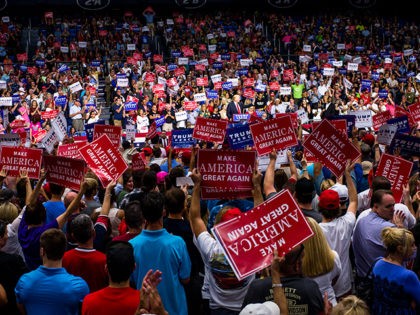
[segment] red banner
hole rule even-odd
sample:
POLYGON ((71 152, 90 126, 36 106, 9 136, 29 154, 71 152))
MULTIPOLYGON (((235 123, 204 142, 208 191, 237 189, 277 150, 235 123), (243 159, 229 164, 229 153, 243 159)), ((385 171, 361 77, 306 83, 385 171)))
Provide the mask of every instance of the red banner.
POLYGON ((146 169, 146 165, 139 152, 133 155, 132 156, 132 170, 135 171, 143 171, 146 169))
POLYGON ((256 158, 255 151, 235 151, 217 150, 199 149, 197 157, 197 166, 202 176, 201 189, 202 199, 236 199, 252 197, 252 176, 255 165, 256 158))
POLYGON ((39 143, 45 136, 47 133, 48 132, 44 129, 39 129, 38 131, 33 133, 32 136, 34 140, 35 143, 39 143))
POLYGON ((410 105, 408 108, 411 115, 414 120, 418 123, 420 120, 420 103, 417 103, 410 105))
POLYGON ((198 86, 208 86, 208 77, 205 77, 201 78, 196 78, 197 87, 198 86))
POLYGON ((70 158, 75 159, 79 159, 83 160, 83 158, 78 150, 87 144, 87 141, 78 141, 80 142, 75 142, 70 144, 60 145, 58 146, 57 151, 57 156, 67 157, 70 158))
POLYGON ((47 181, 62 186, 78 191, 80 189, 80 185, 83 180, 85 171, 85 162, 82 160, 77 160, 65 157, 57 156, 44 156, 44 167, 47 172, 47 181))
POLYGON ((59 110, 53 110, 49 111, 42 111, 41 114, 41 118, 45 120, 48 119, 53 119, 57 117, 59 113, 59 110))
POLYGON ((128 167, 124 159, 118 149, 113 144, 105 133, 101 137, 93 141, 80 149, 78 150, 87 164, 98 177, 103 187, 106 187, 113 179, 117 180, 128 167))
MULTIPOLYGON (((348 138, 347 131, 347 121, 344 119, 339 119, 335 120, 329 120, 330 123, 347 138, 348 138)), ((313 121, 312 126, 312 130, 315 130, 321 122, 322 121, 313 121)))
POLYGON ((193 133, 193 138, 200 140, 211 142, 215 142, 222 143, 225 137, 227 125, 227 121, 211 119, 201 117, 197 117, 195 127, 193 133))
POLYGON ((157 128, 156 123, 154 120, 153 122, 149 127, 148 132, 146 138, 150 139, 154 138, 157 134, 157 128))
POLYGON ((398 157, 385 153, 381 157, 376 171, 375 176, 383 176, 389 179, 392 185, 391 189, 393 193, 395 200, 398 204, 402 199, 403 190, 403 186, 408 182, 411 172, 413 165, 413 163, 402 158, 398 157))
POLYGON ((303 242, 314 234, 301 210, 289 191, 285 189, 270 199, 259 206, 231 220, 215 225, 212 231, 216 238, 223 247, 229 262, 237 278, 240 280, 261 270, 271 265, 273 255, 273 251, 277 249, 280 257, 284 255, 292 249, 303 242))
POLYGON ((386 124, 389 119, 392 119, 392 116, 390 112, 389 111, 385 111, 372 116, 372 121, 373 129, 376 131, 378 131, 380 127, 384 124, 386 124))
POLYGON ((330 169, 333 174, 338 178, 343 174, 347 159, 350 159, 353 163, 360 155, 360 151, 350 142, 346 136, 332 125, 330 121, 324 119, 312 133, 308 137, 303 143, 304 148, 317 157, 317 159, 330 169))
POLYGON ((197 102, 193 101, 185 101, 183 106, 185 110, 192 111, 197 108, 198 105, 197 102))
POLYGON ((1 149, 1 157, 0 170, 4 168, 8 171, 8 176, 17 177, 20 175, 20 170, 27 170, 29 178, 38 179, 39 177, 40 169, 42 161, 42 149, 35 149, 20 147, 12 147, 2 146, 1 149))
POLYGON ((94 129, 93 140, 95 140, 101 137, 102 135, 106 134, 116 148, 119 148, 121 140, 121 137, 122 127, 118 126, 108 125, 94 124, 94 129))
POLYGON ((292 121, 290 116, 285 116, 280 118, 276 118, 259 123, 250 125, 250 130, 253 138, 254 144, 259 156, 264 155, 270 153, 273 148, 277 150, 283 149, 295 146, 298 144, 296 135, 295 130, 292 125, 292 121))

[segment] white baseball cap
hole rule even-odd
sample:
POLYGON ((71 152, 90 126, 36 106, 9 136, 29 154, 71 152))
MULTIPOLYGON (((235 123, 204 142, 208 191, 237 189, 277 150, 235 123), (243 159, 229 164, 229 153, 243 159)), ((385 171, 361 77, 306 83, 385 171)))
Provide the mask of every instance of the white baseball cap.
POLYGON ((254 303, 246 305, 239 314, 240 315, 280 315, 280 310, 277 304, 271 301, 266 301, 268 302, 260 303, 254 303))

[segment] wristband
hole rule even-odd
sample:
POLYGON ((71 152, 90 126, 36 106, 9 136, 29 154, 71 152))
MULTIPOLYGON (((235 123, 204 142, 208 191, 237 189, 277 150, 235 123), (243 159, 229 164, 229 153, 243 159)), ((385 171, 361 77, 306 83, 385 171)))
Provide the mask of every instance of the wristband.
POLYGON ((273 283, 272 286, 272 288, 278 288, 276 287, 282 288, 283 287, 282 283, 273 283))

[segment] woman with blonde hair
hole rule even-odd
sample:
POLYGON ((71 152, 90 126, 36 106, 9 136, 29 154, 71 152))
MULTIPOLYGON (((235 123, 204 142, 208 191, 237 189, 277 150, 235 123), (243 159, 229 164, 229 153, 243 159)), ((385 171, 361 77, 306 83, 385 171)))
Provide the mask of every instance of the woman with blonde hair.
POLYGON ((361 299, 354 295, 350 295, 340 300, 340 301, 332 310, 331 315, 370 315, 370 313, 368 305, 361 299))
POLYGON ((321 228, 317 222, 312 217, 306 217, 307 220, 314 234, 314 235, 303 243, 305 248, 305 254, 302 261, 302 267, 303 275, 313 279, 318 285, 322 295, 327 292, 329 301, 334 307, 337 303, 337 302, 333 286, 341 272, 341 263, 340 258, 337 252, 331 249, 321 228))
POLYGON ((378 260, 373 268, 373 298, 371 308, 372 314, 420 314, 420 281, 416 274, 411 270, 406 269, 403 265, 405 260, 409 259, 414 253, 416 249, 413 233, 405 229, 394 227, 385 227, 381 233, 381 237, 386 250, 386 255, 383 259, 378 260))

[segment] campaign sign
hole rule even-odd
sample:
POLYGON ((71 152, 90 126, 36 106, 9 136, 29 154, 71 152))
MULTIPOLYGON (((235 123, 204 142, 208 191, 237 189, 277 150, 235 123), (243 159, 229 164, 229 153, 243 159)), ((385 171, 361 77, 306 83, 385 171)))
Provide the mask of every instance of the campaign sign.
POLYGON ((193 132, 193 138, 200 140, 211 142, 215 142, 222 143, 225 137, 227 125, 227 121, 211 119, 201 117, 197 117, 196 123, 193 132))
POLYGON ((347 159, 349 159, 353 162, 361 155, 360 151, 351 143, 343 133, 339 131, 327 120, 323 120, 318 126, 307 138, 303 143, 304 148, 317 157, 319 161, 323 162, 325 166, 329 168, 338 179, 344 172, 347 159))
POLYGON ((195 140, 193 137, 193 129, 189 128, 190 129, 185 129, 173 130, 172 132, 171 139, 171 143, 173 148, 189 148, 195 145, 195 140))
POLYGON ((289 116, 291 118, 293 126, 293 128, 297 129, 298 127, 298 116, 297 112, 292 112, 294 113, 277 113, 275 114, 275 118, 279 118, 289 116))
POLYGON ((390 119, 386 122, 390 125, 394 125, 397 126, 397 132, 400 133, 408 133, 410 132, 410 128, 408 118, 405 114, 404 116, 402 116, 390 119))
POLYGON ((157 136, 157 129, 156 122, 153 122, 150 126, 148 130, 148 132, 146 136, 146 138, 151 139, 157 136))
MULTIPOLYGON (((0 146, 19 146, 21 142, 21 140, 19 134, 11 133, 8 133, 4 134, 0 134, 0 146)), ((26 136, 25 137, 26 139, 26 136)))
POLYGON ((400 153, 403 154, 411 154, 416 156, 420 156, 420 138, 412 136, 410 136, 400 133, 396 133, 390 146, 390 152, 394 152, 395 148, 400 148, 400 153))
MULTIPOLYGON (((318 162, 318 161, 317 157, 310 152, 306 149, 304 147, 304 154, 307 161, 307 162, 312 163, 318 162)), ((309 135, 303 135, 303 141, 305 141, 308 136, 309 135)))
POLYGON ((79 159, 83 160, 83 158, 80 154, 79 149, 86 145, 88 141, 78 141, 80 142, 76 142, 69 144, 59 145, 57 149, 57 156, 60 156, 75 159, 79 159))
POLYGON ((184 104, 184 109, 190 111, 192 111, 198 107, 198 105, 196 101, 185 101, 184 104))
POLYGON ((402 158, 398 157, 385 153, 381 157, 376 171, 375 176, 383 176, 389 179, 395 200, 397 203, 401 202, 403 195, 403 186, 406 185, 409 179, 413 165, 413 163, 402 158))
POLYGON ((93 141, 99 138, 104 134, 106 134, 111 141, 113 145, 117 148, 120 146, 122 128, 119 126, 108 125, 104 125, 96 124, 94 127, 93 141))
POLYGON ((408 107, 410 113, 413 118, 416 122, 419 122, 420 120, 420 103, 416 103, 409 106, 408 107))
POLYGON ((411 127, 417 126, 417 122, 412 115, 411 112, 407 111, 401 107, 400 106, 396 106, 395 109, 394 118, 402 117, 403 116, 407 116, 408 121, 410 129, 411 127))
POLYGON ((42 149, 36 149, 20 147, 9 147, 5 146, 1 148, 1 152, 0 169, 6 169, 8 176, 16 177, 20 176, 20 170, 27 170, 29 178, 38 179, 39 177, 40 169, 42 161, 42 149))
POLYGON ((249 125, 247 124, 240 124, 227 129, 227 138, 231 149, 243 149, 249 146, 250 147, 254 146, 254 144, 252 136, 249 125))
POLYGON ((379 128, 377 132, 377 142, 380 144, 386 145, 390 145, 394 137, 397 132, 397 127, 398 126, 385 124, 380 127, 379 128))
POLYGON ((32 134, 34 142, 36 143, 40 142, 43 138, 44 137, 46 136, 47 132, 48 131, 44 129, 40 129, 37 131, 32 133, 34 134, 32 134))
POLYGON ((113 144, 106 134, 103 135, 80 149, 78 150, 87 164, 98 177, 103 187, 106 187, 113 179, 116 180, 121 176, 128 167, 124 159, 118 149, 113 144))
POLYGON ((212 231, 218 241, 223 248, 227 258, 237 278, 240 280, 261 270, 269 266, 272 262, 274 250, 278 250, 279 256, 283 256, 295 247, 303 242, 314 234, 301 210, 292 196, 286 188, 272 198, 260 205, 230 220, 214 226, 212 231))
POLYGON ((60 156, 45 155, 43 158, 44 167, 47 172, 47 181, 62 186, 78 191, 80 188, 81 182, 83 181, 85 169, 85 164, 83 160, 78 160, 60 156))
POLYGON ((43 120, 50 119, 54 119, 59 114, 59 110, 52 110, 50 111, 42 111, 41 113, 41 117, 43 120))
POLYGON ((133 155, 132 156, 131 160, 132 166, 132 170, 135 171, 143 171, 146 169, 146 165, 144 161, 141 156, 141 153, 139 152, 133 155))
POLYGON ((350 111, 349 113, 350 115, 354 115, 356 118, 355 122, 355 126, 358 128, 368 128, 372 127, 372 112, 369 110, 359 110, 357 111, 350 111))
POLYGON ((256 159, 255 151, 239 151, 217 150, 199 149, 197 156, 197 167, 202 175, 201 189, 202 199, 239 199, 252 197, 252 177, 256 159))
POLYGON ((296 135, 295 130, 292 125, 292 121, 290 116, 285 116, 280 118, 276 118, 259 123, 250 125, 250 128, 255 147, 259 156, 264 155, 270 153, 273 148, 278 150, 294 146, 298 144, 296 135))
POLYGON ((355 125, 355 119, 356 119, 354 115, 337 115, 335 116, 329 116, 327 119, 331 121, 336 120, 345 119, 347 123, 347 133, 349 138, 353 137, 352 136, 352 132, 353 128, 355 125))
POLYGON ((389 111, 385 111, 377 114, 372 117, 373 126, 373 130, 378 131, 381 126, 387 123, 388 120, 392 119, 392 116, 390 112, 389 111))
POLYGON ((95 123, 87 124, 85 124, 85 129, 87 140, 90 142, 92 142, 94 135, 94 127, 99 124, 100 125, 105 125, 105 120, 99 120, 95 123))
MULTIPOLYGON (((343 133, 342 134, 346 136, 347 139, 347 121, 344 119, 340 119, 342 120, 332 120, 328 121, 339 131, 343 133)), ((322 121, 313 121, 312 126, 312 130, 315 130, 321 122, 322 121)))

